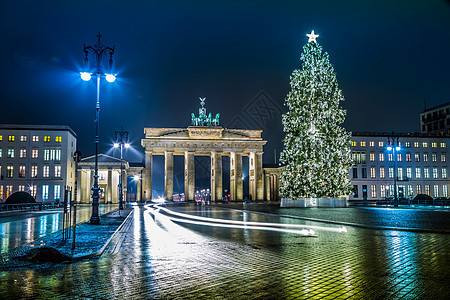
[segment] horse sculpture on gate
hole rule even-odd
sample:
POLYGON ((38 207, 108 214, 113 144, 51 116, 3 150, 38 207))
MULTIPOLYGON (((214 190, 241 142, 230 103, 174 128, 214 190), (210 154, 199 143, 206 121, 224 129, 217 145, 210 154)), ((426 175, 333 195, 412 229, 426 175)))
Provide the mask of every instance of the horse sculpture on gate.
POLYGON ((191 113, 191 126, 219 126, 220 122, 219 123, 220 113, 216 114, 215 118, 213 118, 211 113, 210 112, 207 116, 206 112, 206 108, 204 107, 206 98, 202 98, 200 97, 201 104, 201 108, 199 108, 199 115, 197 118, 194 113, 191 113))

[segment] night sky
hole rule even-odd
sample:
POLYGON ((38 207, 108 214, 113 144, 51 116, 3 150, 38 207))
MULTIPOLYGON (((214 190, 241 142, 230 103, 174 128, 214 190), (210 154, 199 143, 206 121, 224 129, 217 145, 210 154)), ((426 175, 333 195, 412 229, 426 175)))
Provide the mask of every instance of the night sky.
MULTIPOLYGON (((450 101, 450 2, 442 0, 405 1, 281 1, 37 1, 2 0, 0 4, 0 65, 2 69, 0 83, 1 102, 0 122, 6 124, 43 124, 68 125, 78 134, 78 146, 84 157, 94 154, 96 81, 85 83, 78 77, 83 65, 83 44, 92 45, 97 41, 96 35, 101 32, 103 45, 116 47, 114 66, 119 78, 113 85, 101 80, 100 145, 101 152, 108 153, 114 139, 114 132, 123 126, 137 151, 127 153, 126 160, 141 162, 143 149, 139 146, 144 127, 187 127, 190 123, 190 112, 198 113, 199 97, 206 97, 207 112, 221 113, 221 125, 228 128, 264 129, 263 136, 268 141, 264 157, 266 163, 274 161, 274 149, 282 150, 281 112, 285 111, 284 99, 290 88, 289 78, 293 70, 300 67, 300 55, 307 40, 306 34, 313 30, 320 35, 318 41, 329 54, 346 101, 342 105, 347 111, 346 128, 351 131, 419 131, 419 113, 423 111, 425 98, 429 107, 450 101)), ((95 57, 89 56, 91 64, 95 57)))

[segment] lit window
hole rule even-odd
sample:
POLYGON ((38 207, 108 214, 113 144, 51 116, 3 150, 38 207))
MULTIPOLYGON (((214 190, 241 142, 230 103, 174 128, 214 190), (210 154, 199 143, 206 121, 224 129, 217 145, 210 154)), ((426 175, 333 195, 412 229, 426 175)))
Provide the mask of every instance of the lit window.
POLYGON ((20 149, 20 158, 26 158, 26 149, 20 149))
POLYGON ((423 142, 422 145, 423 148, 427 148, 428 146, 428 142, 423 142))
POLYGON ((389 162, 393 161, 393 155, 394 154, 390 153, 388 155, 388 161, 391 161, 389 162))
POLYGON ((381 179, 385 178, 385 168, 383 167, 384 168, 380 168, 380 177, 381 179))
POLYGON ((55 177, 61 177, 61 167, 62 166, 59 165, 55 166, 55 177))
POLYGON ((4 140, 2 139, 2 135, 0 135, 0 141, 4 140))
POLYGON ((419 147, 419 142, 414 142, 414 147, 417 148, 419 147))
POLYGON ((32 165, 31 172, 31 177, 33 178, 37 177, 37 171, 38 167, 35 165, 33 167, 32 165))
POLYGON ((415 162, 420 162, 420 154, 419 153, 415 153, 415 162))
POLYGON ((49 177, 49 166, 47 165, 48 166, 43 166, 43 177, 49 177))
POLYGON ((48 200, 49 186, 50 185, 43 185, 42 188, 42 200, 48 200))
POLYGON ((380 153, 379 156, 379 161, 384 161, 385 158, 383 157, 385 157, 384 154, 385 153, 380 153))
POLYGON ((380 188, 381 188, 380 190, 380 194, 381 198, 385 198, 386 196, 386 189, 385 185, 381 185, 380 188))
POLYGON ((432 160, 433 162, 437 162, 437 153, 432 153, 432 160))
POLYGON ((430 175, 429 173, 429 169, 428 168, 424 168, 424 177, 425 179, 429 179, 430 175))
POLYGON ((442 179, 447 179, 447 168, 443 167, 445 168, 441 168, 443 169, 441 171, 442 179))
POLYGON ((351 146, 354 147, 356 146, 356 141, 351 141, 351 146))
POLYGON ((445 142, 441 142, 440 145, 441 148, 446 148, 446 143, 445 142))
POLYGON ((8 178, 12 178, 13 177, 13 173, 14 167, 12 166, 7 166, 7 176, 8 178))
POLYGON ((398 180, 403 180, 403 170, 402 168, 398 168, 397 172, 397 176, 398 180))
POLYGON ((32 149, 32 158, 38 158, 38 149, 32 149))
POLYGON ((430 185, 425 185, 425 194, 429 196, 430 194, 430 185))
POLYGON ((438 179, 438 169, 437 168, 433 168, 433 179, 438 179))
POLYGON ((8 138, 9 143, 10 142, 14 142, 15 140, 15 136, 13 135, 9 135, 8 138))
POLYGON ((439 186, 438 185, 434 185, 434 197, 439 197, 439 186))
POLYGON ((0 200, 4 199, 3 196, 3 187, 4 186, 0 185, 0 200))
POLYGON ((50 142, 50 136, 44 136, 44 142, 50 142))
POLYGON ((26 142, 27 140, 27 136, 25 135, 21 135, 21 139, 20 137, 21 142, 26 142))
POLYGON ((428 153, 424 153, 423 156, 423 161, 426 162, 428 161, 428 153))
POLYGON ((400 162, 402 161, 402 157, 401 153, 398 153, 397 156, 397 161, 400 162))
POLYGON ((55 161, 60 161, 61 159, 61 151, 60 149, 56 149, 55 152, 55 161))
POLYGON ((370 141, 369 144, 370 147, 374 147, 374 143, 375 145, 374 141, 370 141))
POLYGON ((29 187, 29 190, 32 197, 36 197, 37 191, 37 186, 35 185, 33 185, 29 187))
POLYGON ((7 157, 10 158, 14 158, 14 149, 8 149, 7 152, 7 157))
POLYGON ((371 185, 371 196, 372 198, 376 198, 377 197, 376 194, 377 196, 376 189, 376 185, 371 185))
POLYGON ((52 149, 50 152, 50 160, 54 161, 55 159, 55 149, 52 149))
POLYGON ((13 186, 11 185, 7 185, 6 188, 6 198, 7 198, 12 194, 13 186))
POLYGON ((416 167, 415 170, 415 177, 418 179, 422 178, 421 177, 421 169, 418 167, 416 167))
POLYGON ((389 175, 388 173, 390 179, 394 178, 394 168, 390 167, 389 167, 388 171, 389 175))
POLYGON ((407 162, 411 162, 411 155, 412 154, 408 153, 406 155, 406 160, 407 162))
POLYGON ((55 139, 56 142, 61 142, 62 141, 62 137, 60 136, 56 136, 55 139))
POLYGON ((448 187, 445 183, 443 186, 443 197, 448 197, 448 187))
POLYGON ((54 198, 55 200, 59 200, 60 199, 61 191, 61 186, 59 185, 54 185, 54 198))
POLYGON ((365 147, 366 146, 366 142, 365 141, 361 141, 360 144, 361 147, 365 147))
POLYGON ((408 167, 406 170, 406 177, 409 179, 413 178, 412 177, 412 168, 408 167))
POLYGON ((375 153, 370 153, 369 158, 370 156, 370 161, 375 161, 375 153))
POLYGON ((376 171, 375 167, 371 167, 370 172, 371 174, 371 178, 376 178, 376 171))
POLYGON ((421 194, 422 192, 422 190, 421 185, 417 185, 417 194, 421 194))
POLYGON ((21 192, 24 192, 25 190, 25 185, 19 185, 18 189, 20 193, 21 192))
POLYGON ((39 136, 35 135, 33 136, 32 137, 32 141, 34 142, 38 142, 39 140, 39 136))
POLYGON ((25 178, 25 173, 26 167, 24 166, 19 166, 19 177, 21 178, 25 178))
POLYGON ((0 149, 0 159, 2 156, 2 149, 0 149))
POLYGON ((431 147, 436 148, 437 148, 437 142, 432 142, 431 145, 431 147))
POLYGON ((441 154, 441 162, 446 162, 446 154, 441 154))
POLYGON ((407 188, 407 195, 410 197, 414 196, 413 195, 413 187, 412 185, 408 185, 407 188))
POLYGON ((405 142, 405 146, 406 148, 410 148, 411 147, 411 143, 409 142, 405 142))
POLYGON ((378 143, 379 147, 384 147, 384 142, 381 141, 378 143))
POLYGON ((44 149, 44 161, 49 161, 50 159, 50 150, 46 149, 45 151, 44 149))

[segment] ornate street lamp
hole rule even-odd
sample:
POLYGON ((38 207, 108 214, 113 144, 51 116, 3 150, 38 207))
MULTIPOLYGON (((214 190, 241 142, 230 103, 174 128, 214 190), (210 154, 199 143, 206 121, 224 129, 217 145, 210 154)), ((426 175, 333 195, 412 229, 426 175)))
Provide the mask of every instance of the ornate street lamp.
POLYGON ((395 162, 396 160, 395 153, 400 151, 402 149, 399 145, 398 137, 388 137, 388 145, 387 149, 388 151, 392 151, 393 158, 394 178, 394 207, 398 207, 399 203, 399 201, 397 193, 397 178, 395 162))
POLYGON ((123 210, 123 148, 127 149, 130 147, 130 143, 128 141, 128 132, 121 129, 120 131, 116 131, 115 134, 116 138, 116 142, 114 144, 114 148, 118 148, 120 147, 120 166, 119 185, 119 213, 120 215, 120 210, 123 210), (120 135, 120 140, 119 138, 120 135))
POLYGON ((94 180, 94 184, 92 190, 92 215, 89 223, 97 225, 100 224, 99 211, 98 213, 99 199, 98 174, 98 158, 99 136, 99 122, 100 100, 100 80, 101 76, 104 76, 108 82, 115 82, 115 74, 106 74, 102 72, 102 65, 101 63, 103 54, 109 54, 109 70, 111 70, 113 61, 112 58, 115 50, 115 46, 111 47, 107 47, 102 44, 100 40, 102 36, 99 32, 97 36, 98 40, 96 44, 92 46, 88 46, 84 45, 84 49, 85 57, 84 61, 85 65, 85 71, 80 73, 81 77, 84 81, 90 81, 92 73, 87 72, 88 58, 89 52, 93 53, 96 60, 95 72, 93 73, 97 78, 97 90, 96 113, 95 125, 96 129, 95 146, 95 157, 94 180))

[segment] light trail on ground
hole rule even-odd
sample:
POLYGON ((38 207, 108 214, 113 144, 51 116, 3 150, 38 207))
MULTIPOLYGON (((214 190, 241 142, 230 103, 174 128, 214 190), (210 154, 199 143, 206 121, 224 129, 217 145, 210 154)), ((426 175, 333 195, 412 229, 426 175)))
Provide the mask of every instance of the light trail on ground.
POLYGON ((169 214, 184 218, 182 219, 171 217, 174 221, 186 223, 210 226, 233 228, 252 229, 285 232, 307 235, 313 235, 315 234, 314 230, 318 230, 342 233, 348 230, 344 227, 340 227, 336 228, 310 225, 294 224, 271 223, 259 222, 252 222, 232 220, 228 220, 195 216, 187 214, 176 212, 158 205, 154 205, 154 210, 159 209, 169 214), (301 230, 284 229, 279 227, 301 228, 301 230))

